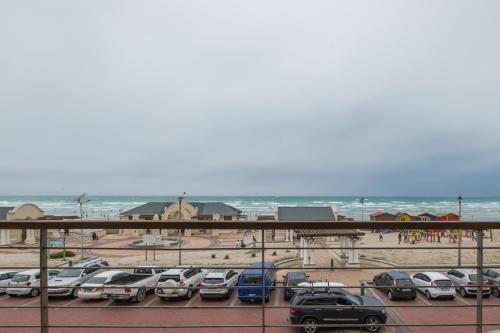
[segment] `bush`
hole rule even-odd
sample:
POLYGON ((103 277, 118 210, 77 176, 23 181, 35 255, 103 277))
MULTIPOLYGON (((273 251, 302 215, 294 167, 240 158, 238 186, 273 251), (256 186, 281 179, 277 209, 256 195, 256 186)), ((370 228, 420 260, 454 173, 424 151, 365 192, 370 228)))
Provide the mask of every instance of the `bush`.
POLYGON ((211 254, 211 258, 214 259, 216 258, 216 254, 214 253, 215 254, 211 254))
MULTIPOLYGON (((64 257, 64 251, 60 251, 52 253, 49 255, 50 259, 60 259, 64 257)), ((66 250, 66 257, 74 257, 75 255, 74 251, 66 250)))
POLYGON ((252 257, 256 257, 256 253, 252 253, 251 256, 252 257))
POLYGON ((229 255, 225 255, 224 259, 230 259, 229 255))
POLYGON ((273 251, 272 254, 272 256, 276 256, 277 255, 277 251, 273 251))

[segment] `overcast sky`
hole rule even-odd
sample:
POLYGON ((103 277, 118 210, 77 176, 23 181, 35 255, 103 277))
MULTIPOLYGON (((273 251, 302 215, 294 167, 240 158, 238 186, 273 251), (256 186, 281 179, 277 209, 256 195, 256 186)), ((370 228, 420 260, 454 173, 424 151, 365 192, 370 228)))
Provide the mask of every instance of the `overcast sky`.
POLYGON ((4 1, 0 5, 0 137, 3 150, 0 159, 0 194, 146 194, 157 195, 187 192, 192 195, 457 195, 500 195, 500 1, 331 1, 186 1, 4 1))

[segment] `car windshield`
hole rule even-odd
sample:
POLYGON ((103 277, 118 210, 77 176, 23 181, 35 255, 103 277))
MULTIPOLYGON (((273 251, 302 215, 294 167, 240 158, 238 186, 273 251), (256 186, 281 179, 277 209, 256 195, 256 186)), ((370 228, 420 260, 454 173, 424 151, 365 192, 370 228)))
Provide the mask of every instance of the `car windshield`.
POLYGON ((246 284, 262 284, 262 276, 258 275, 242 275, 240 282, 246 284))
POLYGON ((447 287, 452 286, 452 284, 450 280, 436 280, 434 281, 437 286, 442 287, 447 287))
POLYGON ((166 282, 164 281, 172 280, 176 282, 180 282, 180 276, 178 275, 162 275, 159 280, 159 282, 166 282))
POLYGON ((396 285, 399 287, 409 287, 413 286, 413 284, 411 280, 407 278, 403 279, 397 279, 396 281, 396 285))
POLYGON ((222 284, 224 283, 224 279, 222 278, 205 278, 203 281, 204 284, 222 284))
POLYGON ((152 269, 148 268, 136 268, 134 271, 135 274, 152 274, 152 269))
POLYGON ((18 274, 16 275, 12 278, 13 283, 14 282, 23 282, 28 281, 30 277, 29 275, 24 275, 18 274))
POLYGON ((90 279, 85 283, 90 284, 104 284, 106 280, 106 278, 104 277, 94 277, 90 279))
POLYGON ((362 303, 360 298, 359 298, 354 295, 347 293, 345 293, 344 296, 347 299, 352 303, 355 305, 358 305, 362 303))
POLYGON ((76 268, 71 268, 63 271, 58 274, 57 277, 79 277, 81 274, 83 270, 84 269, 76 268))
MULTIPOLYGON (((468 276, 471 282, 472 281, 477 281, 477 274, 469 274, 468 276)), ((483 281, 486 281, 487 279, 483 277, 483 281)))

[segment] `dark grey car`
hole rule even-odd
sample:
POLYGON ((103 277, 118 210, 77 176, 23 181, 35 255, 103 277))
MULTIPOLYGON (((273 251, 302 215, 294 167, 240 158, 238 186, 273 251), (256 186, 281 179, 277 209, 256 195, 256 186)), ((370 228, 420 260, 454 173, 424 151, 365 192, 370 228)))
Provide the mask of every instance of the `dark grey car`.
POLYGON ((383 303, 374 298, 354 295, 342 289, 335 288, 329 292, 324 292, 316 293, 308 291, 298 292, 292 299, 290 303, 289 321, 294 325, 298 325, 307 333, 315 333, 319 328, 324 327, 332 328, 341 327, 363 327, 370 332, 375 332, 379 329, 381 324, 385 324, 387 320, 386 312, 383 303))

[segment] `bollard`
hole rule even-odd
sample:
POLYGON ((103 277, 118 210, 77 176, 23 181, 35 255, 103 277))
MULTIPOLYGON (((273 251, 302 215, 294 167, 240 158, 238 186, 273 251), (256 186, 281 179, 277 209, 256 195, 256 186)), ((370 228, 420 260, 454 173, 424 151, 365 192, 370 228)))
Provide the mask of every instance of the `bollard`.
POLYGON ((365 296, 365 285, 366 284, 362 283, 360 289, 360 296, 365 296))
POLYGON ((71 259, 69 262, 69 267, 72 267, 73 263, 73 262, 71 259))
POLYGON ((334 271, 334 259, 331 259, 330 262, 330 271, 334 271))

